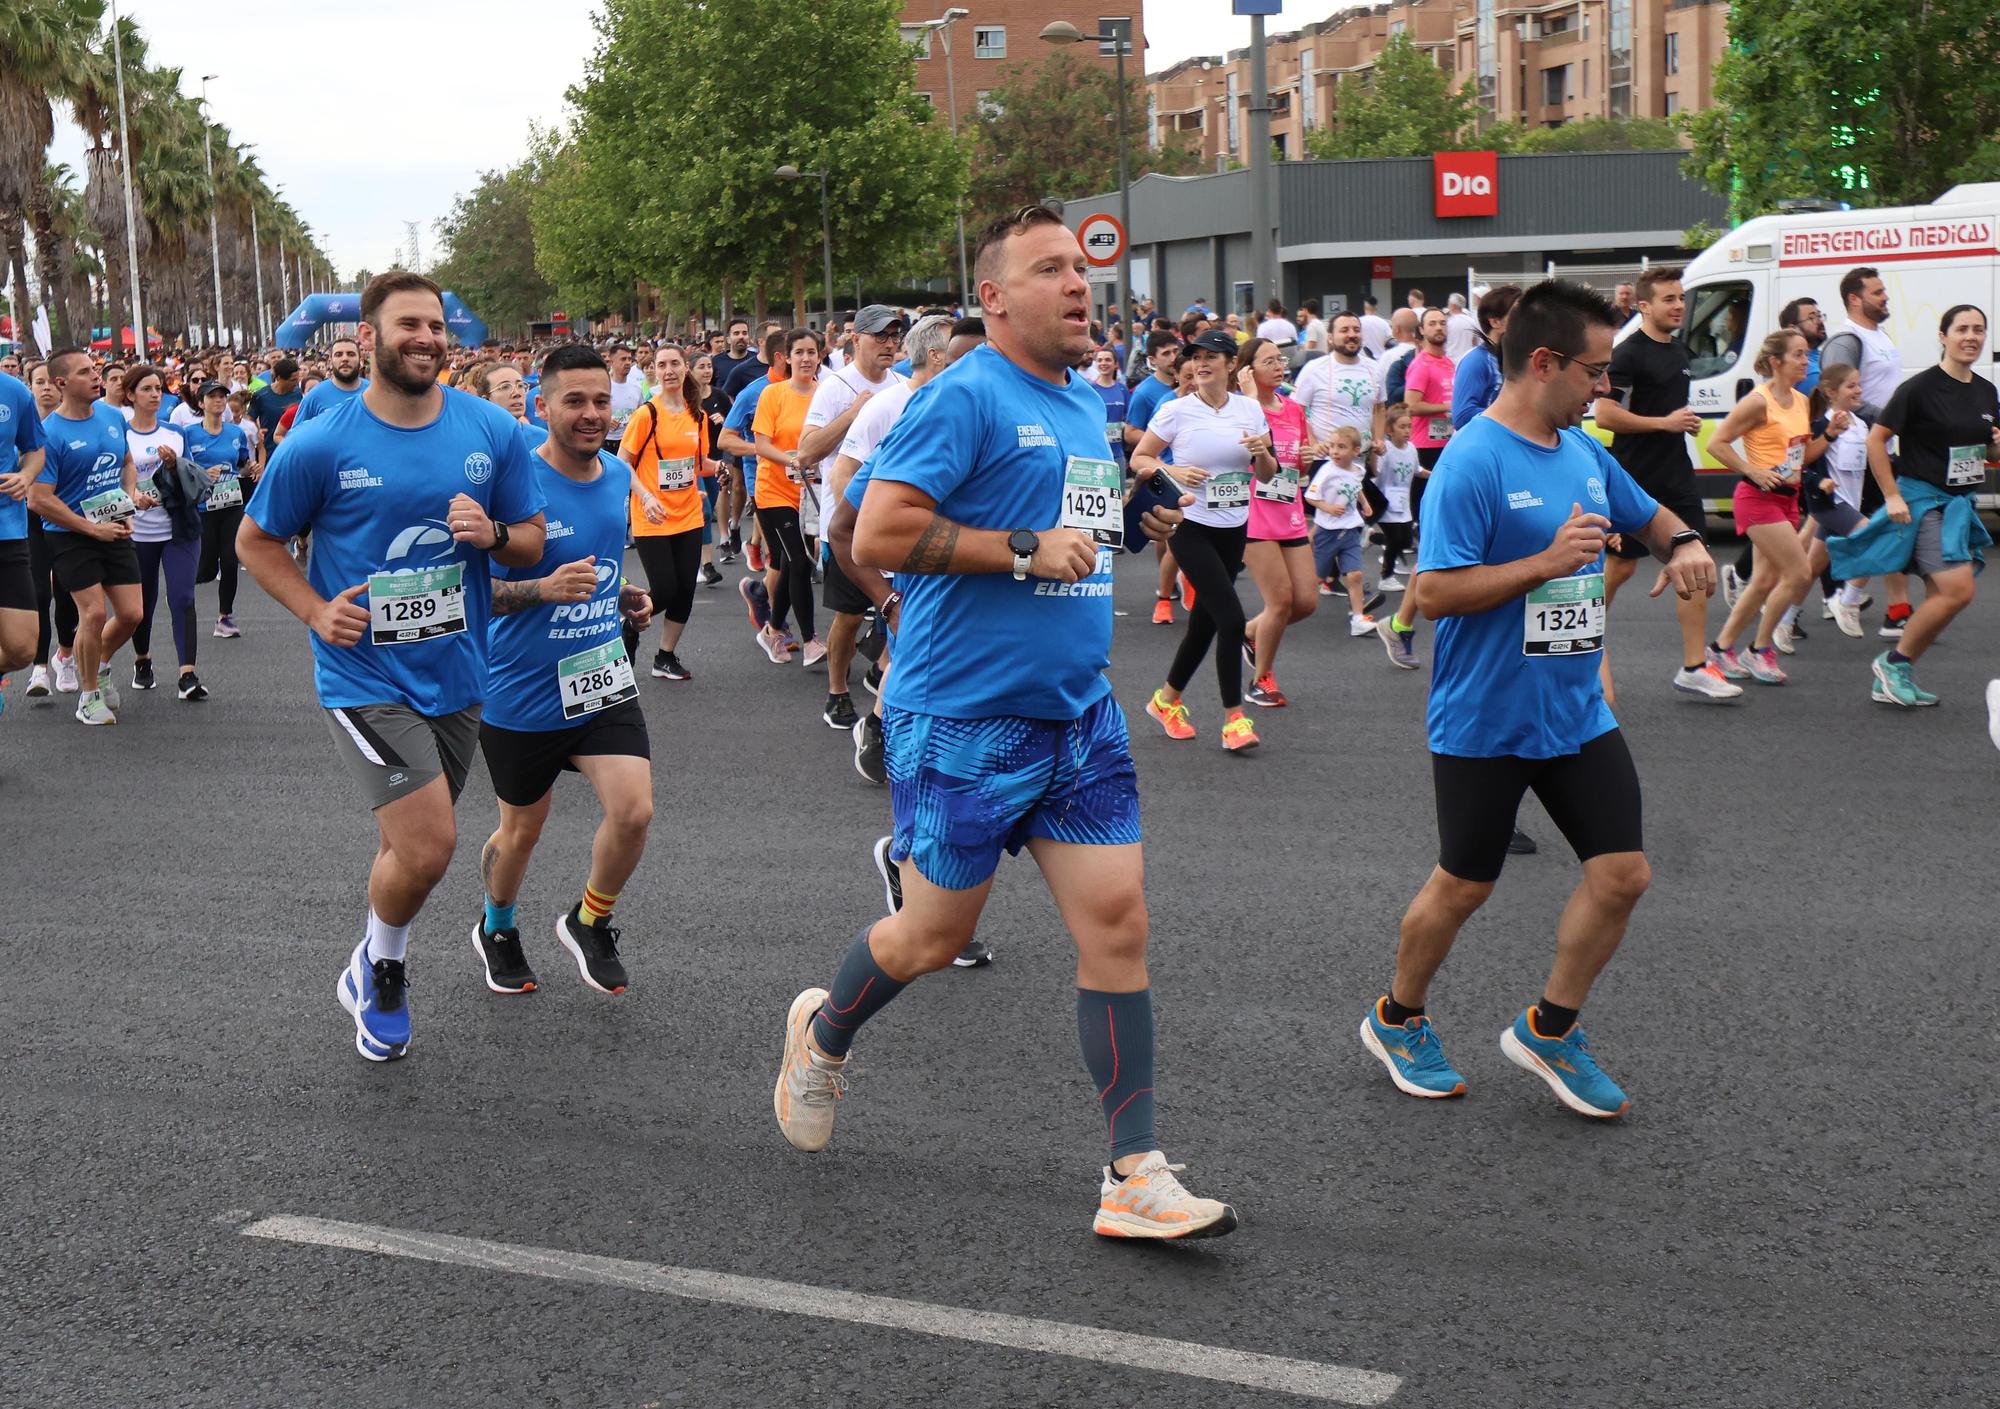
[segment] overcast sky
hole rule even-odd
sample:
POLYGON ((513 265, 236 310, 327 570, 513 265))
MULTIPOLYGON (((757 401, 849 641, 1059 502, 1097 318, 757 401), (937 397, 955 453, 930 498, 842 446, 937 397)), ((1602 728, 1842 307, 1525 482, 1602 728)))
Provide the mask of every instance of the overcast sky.
MULTIPOLYGON (((198 93, 201 74, 216 73, 208 91, 212 110, 240 142, 254 143, 263 168, 318 235, 340 271, 385 267, 407 249, 406 221, 418 220, 424 261, 436 258, 433 224, 485 169, 509 166, 523 155, 530 121, 554 124, 564 116, 563 91, 580 76, 595 39, 590 0, 355 0, 262 8, 251 22, 245 12, 147 0, 121 0, 121 11, 137 20, 148 38, 152 63, 183 68, 185 92, 198 93)), ((1146 68, 1155 71, 1194 54, 1217 53, 1247 44, 1250 21, 1230 15, 1230 0, 1145 0, 1146 68)), ((1297 27, 1341 8, 1341 0, 1285 0, 1285 14, 1267 23, 1274 32, 1297 27)), ((82 137, 67 127, 59 133, 52 157, 81 169, 82 137)), ((979 0, 965 0, 977 19, 979 0)))

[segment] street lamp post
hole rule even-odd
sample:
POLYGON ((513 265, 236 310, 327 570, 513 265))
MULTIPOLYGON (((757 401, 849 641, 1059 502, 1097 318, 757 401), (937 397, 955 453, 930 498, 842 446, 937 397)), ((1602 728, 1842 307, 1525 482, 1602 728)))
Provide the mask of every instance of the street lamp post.
POLYGON ((204 145, 204 160, 211 193, 209 216, 215 308, 215 325, 217 346, 223 345, 227 337, 224 327, 222 288, 219 259, 219 236, 217 214, 218 197, 212 161, 210 129, 206 90, 208 82, 221 76, 211 74, 201 76, 201 104, 204 145))
MULTIPOLYGON (((956 142, 958 135, 959 114, 955 97, 955 76, 949 32, 950 26, 958 20, 967 18, 970 12, 964 8, 951 7, 938 19, 927 22, 926 28, 937 35, 943 46, 947 80, 947 98, 951 134, 956 142)), ((959 265, 961 303, 969 309, 975 301, 974 292, 969 286, 969 280, 963 199, 962 193, 956 208, 956 229, 959 265)))
POLYGON ((1277 271, 1274 229, 1276 222, 1271 165, 1270 100, 1268 91, 1264 16, 1260 12, 1251 14, 1251 178, 1253 211, 1252 272, 1257 288, 1252 300, 1253 317, 1263 299, 1282 297, 1277 271))
POLYGON ((819 183, 822 218, 823 250, 823 276, 825 307, 825 326, 830 329, 832 324, 834 291, 833 284, 830 233, 830 210, 826 170, 802 171, 790 163, 777 167, 773 175, 778 179, 786 182, 815 177, 819 183))
MULTIPOLYGON (((146 325, 143 316, 136 219, 136 205, 133 188, 122 59, 122 48, 117 0, 112 0, 111 15, 119 122, 120 160, 126 221, 126 240, 129 271, 135 351, 142 360, 147 354, 146 325)), ((113 351, 118 350, 115 328, 112 335, 113 351)))
MULTIPOLYGON (((1130 251, 1132 240, 1130 198, 1125 55, 1130 43, 1129 19, 1124 32, 1085 33, 1066 21, 1053 22, 1041 29, 1039 37, 1050 44, 1064 45, 1088 41, 1113 44, 1117 97, 1119 211, 1125 237, 1118 264, 1118 287, 1120 295, 1129 303, 1134 301, 1131 273, 1130 251)), ((1125 309, 1126 317, 1119 318, 1120 303, 1115 299, 1110 302, 1106 331, 1108 337, 1110 320, 1127 322, 1126 334, 1129 346, 1136 330, 1129 326, 1130 309, 1125 309)))

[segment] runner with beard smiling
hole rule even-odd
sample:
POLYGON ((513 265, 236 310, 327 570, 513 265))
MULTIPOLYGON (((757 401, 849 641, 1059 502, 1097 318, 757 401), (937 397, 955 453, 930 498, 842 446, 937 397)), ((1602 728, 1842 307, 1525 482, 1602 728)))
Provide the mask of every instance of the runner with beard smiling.
POLYGON ((361 393, 370 384, 363 374, 364 361, 358 341, 354 338, 342 337, 335 340, 329 351, 327 366, 331 376, 308 390, 293 414, 293 426, 301 425, 326 412, 343 400, 361 393))
POLYGON ((312 630, 316 690, 337 749, 374 813, 380 844, 370 875, 367 930, 337 977, 337 998, 354 1019, 356 1050, 369 1061, 404 1057, 411 1037, 405 964, 410 923, 447 869, 457 840, 453 807, 471 762, 485 690, 492 562, 527 568, 544 556, 543 504, 520 427, 500 408, 470 396, 447 395, 437 384, 448 340, 440 288, 424 276, 397 270, 371 279, 361 299, 363 350, 373 355, 375 376, 369 387, 287 437, 260 480, 238 537, 240 559, 262 587, 312 630), (286 543, 307 528, 314 532, 308 577, 291 558, 286 543))

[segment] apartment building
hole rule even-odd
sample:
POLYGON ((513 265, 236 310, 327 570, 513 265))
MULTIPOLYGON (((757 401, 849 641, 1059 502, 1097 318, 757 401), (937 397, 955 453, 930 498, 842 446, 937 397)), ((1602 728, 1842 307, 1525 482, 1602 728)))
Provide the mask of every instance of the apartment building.
MULTIPOLYGON (((1294 31, 1268 37, 1266 52, 1273 143, 1287 159, 1304 155, 1306 134, 1333 121, 1339 83, 1350 74, 1366 79, 1392 35, 1405 34, 1457 83, 1472 86, 1490 120, 1551 127, 1588 116, 1665 117, 1709 104, 1713 67, 1725 48, 1728 6, 1719 0, 1402 0, 1345 10, 1294 31)), ((1182 141, 1219 166, 1245 159, 1250 120, 1250 54, 1247 48, 1222 55, 1190 58, 1147 79, 1152 141, 1182 141)))
MULTIPOLYGON (((954 7, 948 0, 905 0, 902 22, 903 34, 918 49, 915 89, 943 113, 954 88, 960 123, 974 118, 991 91, 1013 81, 1050 59, 1060 48, 1038 38, 1043 28, 1054 21, 1066 21, 1085 34, 1126 36, 1125 66, 1128 80, 1142 80, 1145 45, 1141 0, 970 0, 954 7), (968 12, 941 34, 934 24, 954 8, 968 12)), ((1075 58, 1111 71, 1118 60, 1113 42, 1086 42, 1063 47, 1075 58)))

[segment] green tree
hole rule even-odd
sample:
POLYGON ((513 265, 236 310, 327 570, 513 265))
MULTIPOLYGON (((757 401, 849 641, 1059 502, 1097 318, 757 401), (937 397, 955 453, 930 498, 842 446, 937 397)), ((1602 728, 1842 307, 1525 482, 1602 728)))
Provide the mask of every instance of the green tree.
POLYGON ((1735 0, 1729 16, 1730 48, 1716 68, 1713 107, 1683 120, 1694 142, 1689 168, 1713 189, 1729 197, 1738 220, 1769 209, 1780 199, 1820 197, 1873 206, 1927 203, 1948 188, 2000 125, 2000 12, 1987 0, 1735 0))
POLYGON ((721 289, 724 281, 789 275, 794 303, 802 314, 809 276, 819 270, 820 202, 816 180, 781 183, 771 174, 782 164, 827 172, 836 285, 929 270, 965 180, 965 158, 934 113, 913 91, 915 54, 899 33, 899 0, 818 0, 809 7, 772 7, 757 0, 607 0, 596 20, 600 40, 582 81, 568 93, 578 121, 531 207, 541 268, 563 290, 572 286, 554 260, 561 242, 600 240, 581 274, 617 273, 628 292, 635 280, 690 293, 721 289))
POLYGON ((30 310, 24 271, 25 226, 34 230, 37 275, 57 343, 69 340, 66 268, 56 233, 57 197, 49 186, 45 153, 54 135, 54 101, 65 97, 76 84, 91 50, 102 11, 101 0, 10 0, 0 8, 0 234, 5 236, 15 276, 16 303, 30 310))
POLYGON ((1475 129, 1478 112, 1476 98, 1469 87, 1458 86, 1403 32, 1390 37, 1368 78, 1350 74, 1342 78, 1336 92, 1333 124, 1308 134, 1307 149, 1310 156, 1329 159, 1410 157, 1478 145, 1475 129))
POLYGON ((433 278, 456 293, 495 329, 523 330, 528 322, 547 316, 557 292, 536 266, 531 205, 538 174, 532 159, 505 171, 484 172, 472 193, 458 197, 451 213, 434 224, 445 253, 430 272, 433 278))
MULTIPOLYGON (((1521 153, 1606 152, 1633 152, 1672 149, 1682 144, 1680 134, 1672 123, 1662 119, 1587 117, 1555 126, 1523 129, 1508 146, 1494 148, 1521 153)), ((1495 134, 1490 128, 1484 136, 1489 142, 1495 134)))
MULTIPOLYGON (((974 164, 968 200, 970 224, 1048 197, 1069 200, 1117 189, 1117 86, 1115 76, 1098 65, 1085 63, 1066 50, 1056 50, 1033 72, 1018 72, 989 95, 989 104, 973 126, 974 164)), ((1201 170, 1200 154, 1179 143, 1155 149, 1147 146, 1147 106, 1142 83, 1127 79, 1126 134, 1131 179, 1150 173, 1181 175, 1201 170)))

